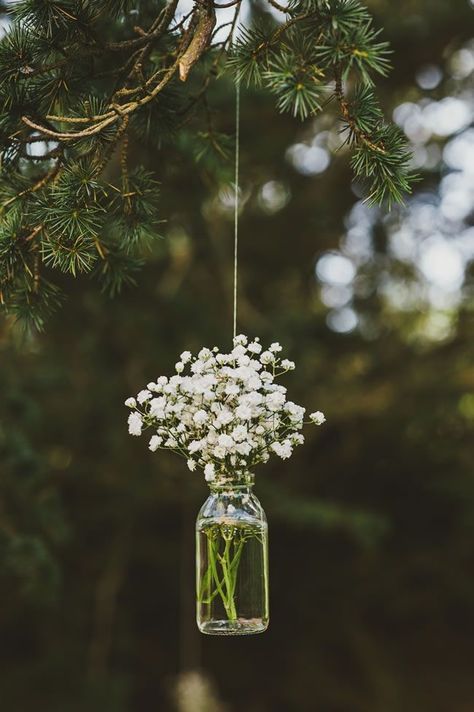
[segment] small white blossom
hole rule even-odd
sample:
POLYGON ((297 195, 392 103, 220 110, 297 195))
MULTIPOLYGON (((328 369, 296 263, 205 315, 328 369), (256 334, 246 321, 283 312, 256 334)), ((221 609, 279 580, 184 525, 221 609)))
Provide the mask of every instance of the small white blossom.
POLYGON ((259 389, 261 388, 262 383, 261 379, 257 376, 253 376, 248 379, 246 384, 248 389, 253 391, 255 392, 259 389))
POLYGON ((275 360, 275 356, 271 351, 267 350, 262 353, 260 357, 260 360, 262 364, 267 365, 274 362, 275 360))
POLYGON ((149 390, 145 389, 147 390, 142 390, 138 393, 137 398, 138 404, 142 404, 148 400, 152 397, 152 393, 149 390))
POLYGON ((191 360, 192 356, 191 352, 189 351, 185 351, 180 355, 180 359, 183 363, 187 363, 191 360))
POLYGON ((252 449, 252 448, 251 444, 247 441, 243 441, 245 442, 240 442, 235 444, 235 448, 236 452, 240 455, 245 456, 249 455, 252 449))
POLYGON ((281 367, 287 371, 296 369, 295 368, 295 364, 294 362, 287 359, 283 359, 281 362, 281 367))
POLYGON ((129 407, 130 408, 135 408, 137 404, 136 401, 136 399, 132 397, 130 397, 125 400, 125 406, 129 407))
POLYGON ((291 444, 287 439, 281 443, 277 442, 272 443, 271 448, 277 455, 283 459, 286 459, 290 457, 292 453, 292 449, 291 444))
POLYGON ((180 361, 178 361, 175 365, 175 369, 178 374, 182 373, 184 371, 185 365, 180 361))
POLYGON ((242 425, 237 425, 233 430, 231 434, 232 438, 233 438, 234 442, 240 442, 246 439, 248 435, 248 431, 246 427, 242 425))
POLYGON ((228 410, 228 409, 224 409, 219 412, 219 414, 217 418, 218 421, 220 426, 224 426, 229 424, 230 423, 234 420, 234 416, 231 411, 228 410))
POLYGON ((190 459, 187 460, 187 465, 190 471, 194 471, 196 468, 197 464, 194 460, 190 459))
POLYGON ((167 399, 163 396, 159 396, 150 400, 149 405, 149 412, 151 416, 159 419, 164 418, 165 414, 165 408, 167 403, 167 399))
POLYGON ((205 410, 201 409, 200 409, 194 414, 193 418, 194 422, 199 426, 204 424, 208 419, 208 414, 205 410))
POLYGON ((278 342, 275 342, 271 344, 269 348, 270 351, 276 353, 276 352, 280 352, 282 351, 282 347, 281 346, 278 342))
POLYGON ((263 401, 263 395, 257 392, 253 391, 247 394, 243 397, 240 402, 245 403, 252 406, 256 406, 260 405, 263 401))
POLYGON ((252 410, 250 406, 244 404, 240 404, 236 409, 236 415, 239 419, 244 420, 250 420, 252 417, 252 410))
POLYGON ((285 409, 290 415, 293 419, 298 420, 303 419, 305 411, 305 408, 301 407, 290 401, 285 404, 285 409))
POLYGON ((128 431, 130 435, 136 436, 140 436, 142 432, 142 425, 143 427, 142 416, 138 412, 134 412, 129 414, 128 421, 128 427, 129 425, 128 431))
POLYGON ((276 392, 270 392, 265 398, 265 402, 270 411, 279 411, 284 405, 285 401, 285 397, 282 393, 276 392))
POLYGON ((310 414, 310 421, 317 425, 322 425, 326 420, 324 413, 323 414, 320 410, 310 414))
POLYGON ((222 447, 228 449, 232 448, 234 445, 234 441, 232 437, 226 434, 221 434, 218 438, 218 444, 222 447))
POLYGON ((213 463, 209 463, 205 465, 204 472, 206 481, 213 481, 215 478, 215 467, 213 463))
POLYGON ((202 348, 198 354, 198 358, 202 360, 202 361, 206 361, 212 356, 212 352, 207 348, 202 348))
POLYGON ((252 353, 257 354, 261 353, 262 349, 262 347, 258 342, 254 341, 248 345, 248 350, 252 353))
POLYGON ((157 435, 153 435, 150 440, 149 443, 149 450, 153 452, 155 452, 160 446, 163 441, 162 437, 161 437, 157 435))
POLYGON ((231 353, 232 358, 235 359, 240 359, 245 356, 246 352, 246 348, 239 344, 234 347, 234 348, 231 353))

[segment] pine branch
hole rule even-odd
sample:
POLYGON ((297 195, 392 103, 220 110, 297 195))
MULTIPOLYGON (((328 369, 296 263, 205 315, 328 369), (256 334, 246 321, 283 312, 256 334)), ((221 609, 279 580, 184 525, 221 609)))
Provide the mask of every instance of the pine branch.
POLYGON ((0 155, 2 171, 0 182, 0 301, 5 312, 40 328, 60 300, 60 293, 48 280, 55 271, 71 274, 91 273, 111 295, 133 282, 147 244, 158 237, 157 184, 149 173, 128 166, 128 138, 153 145, 173 142, 178 149, 187 146, 204 171, 217 172, 229 159, 230 139, 215 127, 208 91, 222 72, 224 57, 239 83, 264 87, 275 96, 277 108, 303 120, 324 110, 331 95, 338 103, 346 139, 353 152, 352 165, 355 175, 367 181, 369 201, 391 203, 401 201, 413 180, 408 168, 411 155, 399 130, 385 122, 373 90, 375 79, 389 72, 389 47, 373 24, 367 8, 358 0, 291 0, 286 6, 275 0, 266 1, 287 16, 280 25, 271 19, 241 30, 229 52, 241 0, 196 0, 188 16, 176 18, 178 0, 170 0, 151 11, 149 5, 131 16, 137 5, 129 0, 53 0, 21 0, 11 6, 12 24, 0 43, 0 155), (227 38, 218 43, 215 8, 235 7, 227 38), (112 157, 120 149, 121 185, 113 187, 103 176, 112 157))
POLYGON ((415 177, 410 171, 411 154, 405 137, 397 127, 384 123, 383 114, 371 89, 366 86, 358 86, 352 104, 345 97, 342 86, 342 73, 340 69, 335 70, 335 93, 340 107, 348 142, 355 150, 351 163, 355 176, 369 182, 368 202, 372 204, 387 204, 389 208, 395 203, 402 203, 405 195, 411 191, 411 185, 415 177))

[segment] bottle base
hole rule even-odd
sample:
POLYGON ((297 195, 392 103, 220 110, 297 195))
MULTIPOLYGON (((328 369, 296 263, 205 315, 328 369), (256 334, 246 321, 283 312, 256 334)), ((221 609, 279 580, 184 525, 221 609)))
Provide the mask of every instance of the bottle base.
POLYGON ((198 627, 201 633, 208 635, 230 636, 234 635, 251 635, 265 632, 268 627, 268 621, 261 618, 246 619, 240 618, 236 620, 211 620, 198 623, 198 627))

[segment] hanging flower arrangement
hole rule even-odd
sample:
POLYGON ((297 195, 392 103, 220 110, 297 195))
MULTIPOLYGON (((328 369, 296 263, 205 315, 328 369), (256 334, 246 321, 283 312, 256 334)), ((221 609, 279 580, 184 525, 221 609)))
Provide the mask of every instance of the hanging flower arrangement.
MULTIPOLYGON (((284 459, 289 458, 296 446, 303 444, 304 408, 287 399, 285 386, 275 383, 279 377, 295 368, 294 362, 278 357, 282 349, 279 343, 273 343, 264 351, 258 338, 250 342, 245 335, 234 337, 234 349, 229 353, 221 353, 217 347, 201 349, 196 358, 188 351, 183 352, 175 367, 177 373, 170 378, 163 376, 152 382, 134 398, 127 399, 126 405, 132 409, 128 419, 129 433, 138 437, 146 430, 153 430, 149 443, 149 450, 168 449, 184 457, 190 470, 202 469, 208 482, 237 480, 274 455, 284 459)), ((319 425, 325 422, 325 415, 318 410, 309 416, 309 422, 319 425)))
MULTIPOLYGON (((302 444, 305 408, 287 399, 287 390, 275 380, 296 367, 292 361, 280 357, 281 345, 274 342, 265 350, 257 337, 251 341, 244 335, 234 337, 232 352, 222 354, 218 348, 202 348, 196 356, 184 350, 175 366, 176 374, 170 377, 162 376, 125 402, 131 410, 128 420, 129 434, 140 437, 147 430, 150 434, 149 449, 154 452, 160 449, 172 450, 186 459, 189 471, 202 470, 211 489, 211 494, 202 507, 197 520, 197 618, 199 629, 207 634, 231 635, 263 632, 268 624, 268 530, 264 511, 252 490, 254 469, 258 464, 267 462, 272 455, 285 459, 290 457, 295 447, 302 444)), ((324 414, 318 411, 310 414, 308 422, 319 425, 325 422, 324 414)))

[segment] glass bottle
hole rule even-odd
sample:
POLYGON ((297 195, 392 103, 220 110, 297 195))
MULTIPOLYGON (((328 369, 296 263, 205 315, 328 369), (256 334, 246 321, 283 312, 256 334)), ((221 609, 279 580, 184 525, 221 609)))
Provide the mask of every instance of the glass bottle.
POLYGON ((197 600, 197 624, 201 632, 210 635, 240 635, 260 633, 267 629, 269 621, 268 582, 268 528, 265 513, 258 499, 253 493, 253 476, 246 474, 231 481, 216 480, 210 484, 210 495, 203 505, 198 515, 196 525, 196 578, 197 600))

